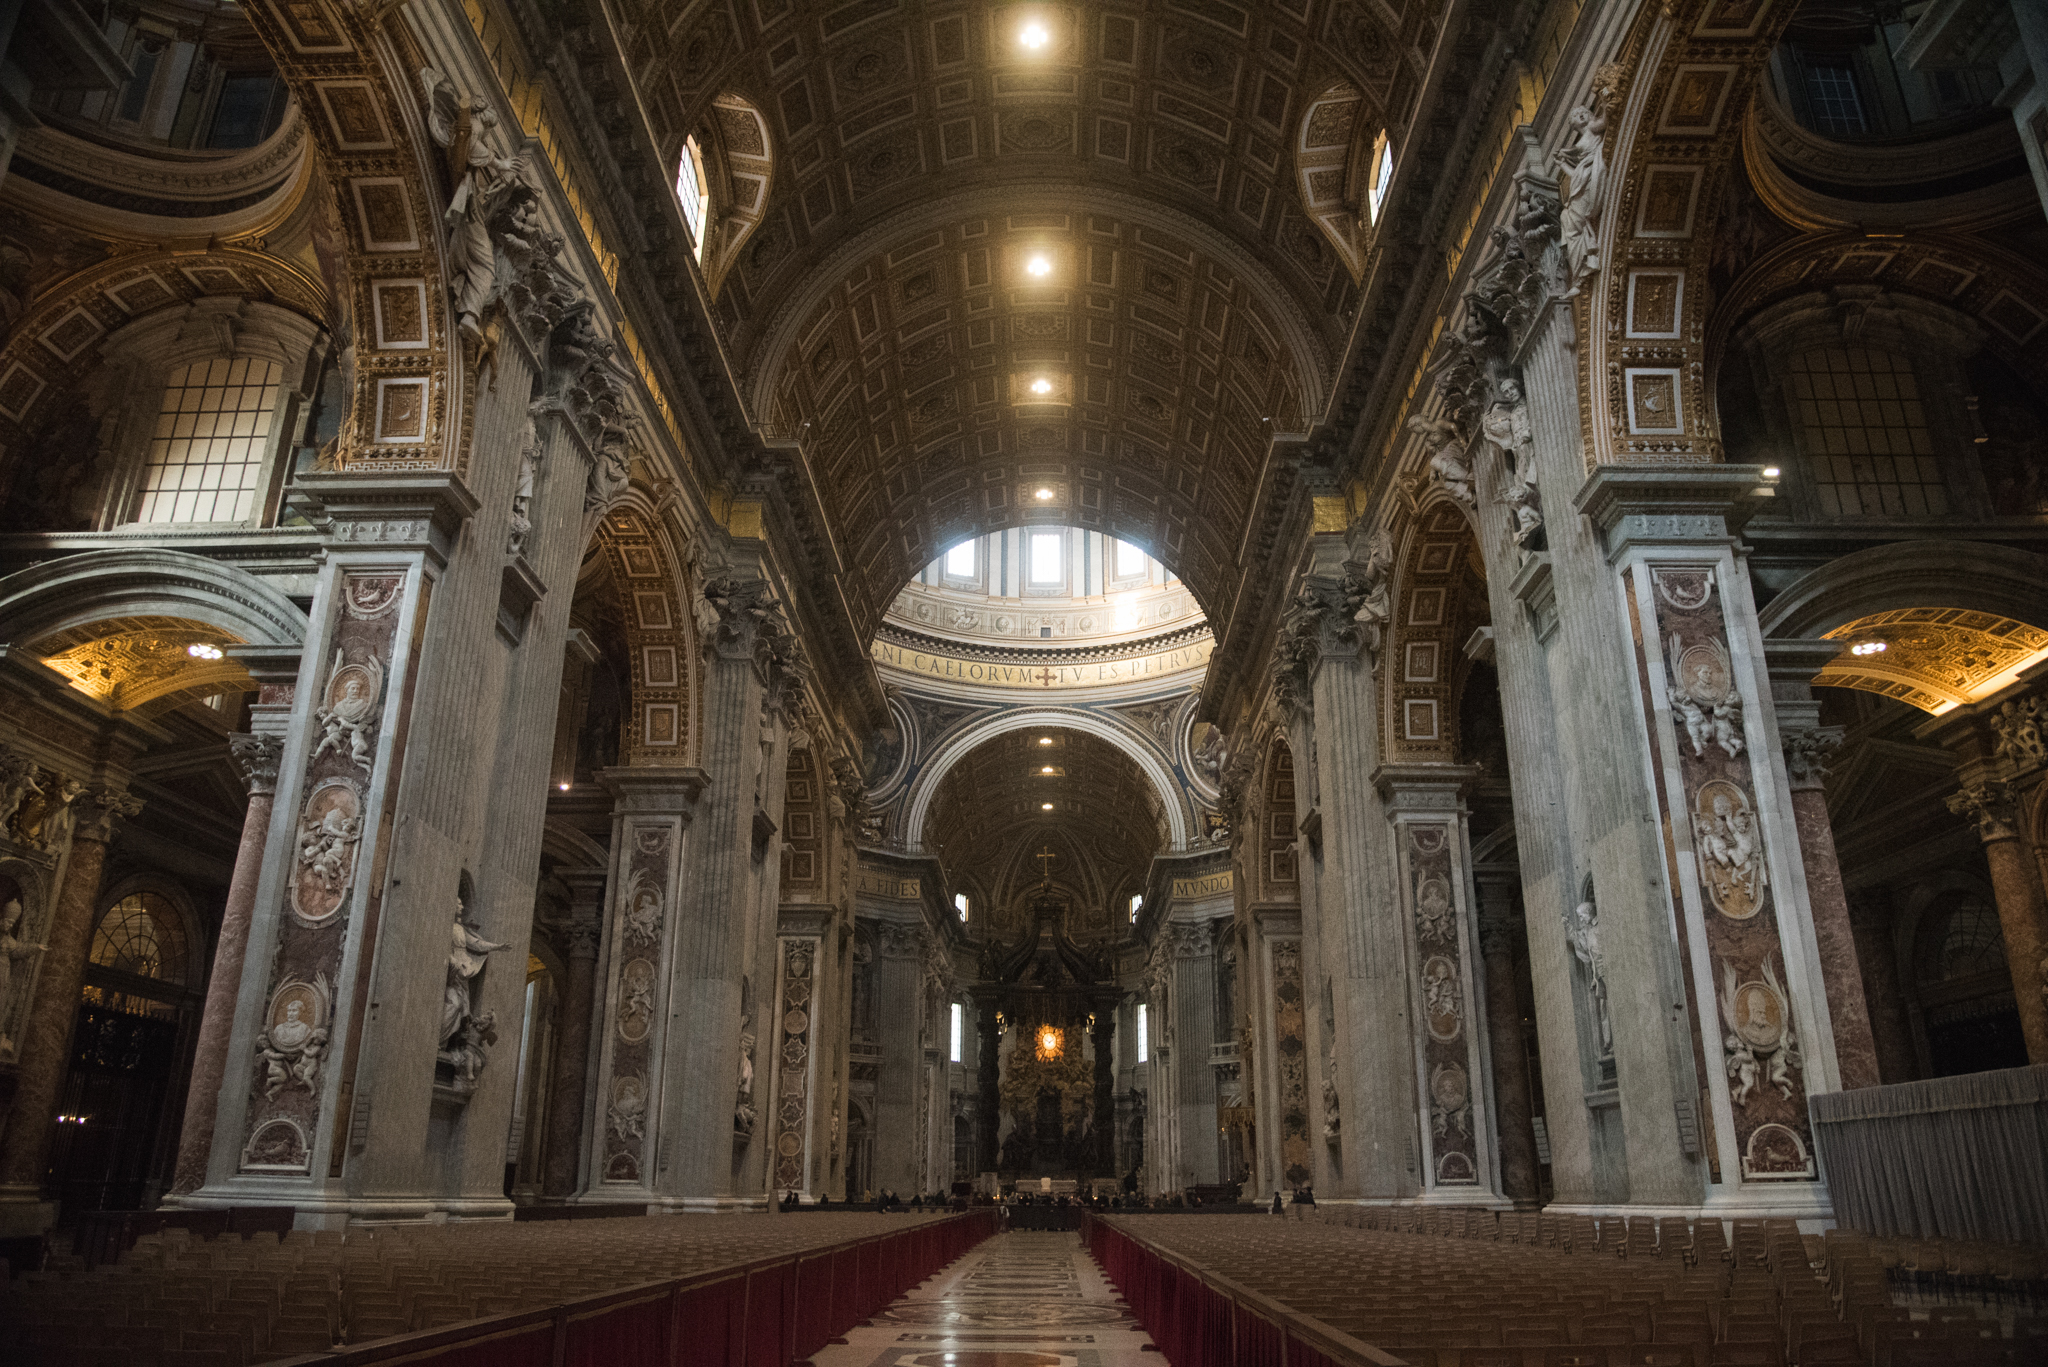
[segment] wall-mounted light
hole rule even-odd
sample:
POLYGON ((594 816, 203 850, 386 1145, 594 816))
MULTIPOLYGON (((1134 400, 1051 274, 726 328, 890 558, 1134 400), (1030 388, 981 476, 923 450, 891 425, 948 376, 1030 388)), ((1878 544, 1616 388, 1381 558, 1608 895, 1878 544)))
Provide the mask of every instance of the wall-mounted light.
POLYGON ((558 789, 565 792, 570 790, 571 784, 566 782, 558 783, 558 789))
POLYGON ((1054 810, 1054 804, 1050 802, 1040 804, 1043 811, 1050 811, 1054 810))
POLYGON ((1040 378, 1030 384, 1031 393, 1042 395, 1049 394, 1052 389, 1052 384, 1048 379, 1040 378))
POLYGON ((1055 773, 1055 767, 1048 765, 1041 768, 1041 773, 1047 775, 1051 775, 1055 773))
POLYGON ((1042 487, 1035 491, 1035 497, 1041 501, 1050 500, 1053 496, 1053 490, 1048 487, 1042 487))
POLYGON ((1038 742, 1041 746, 1049 746, 1054 743, 1051 737, 1041 737, 1038 742))

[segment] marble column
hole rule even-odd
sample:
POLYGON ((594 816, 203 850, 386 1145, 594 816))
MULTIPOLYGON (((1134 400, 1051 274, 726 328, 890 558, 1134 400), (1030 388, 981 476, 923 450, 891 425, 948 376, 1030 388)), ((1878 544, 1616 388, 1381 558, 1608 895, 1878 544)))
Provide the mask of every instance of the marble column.
POLYGON ((224 1077, 246 952, 285 739, 282 734, 239 734, 229 737, 230 754, 249 791, 241 838, 226 900, 194 1056, 172 1186, 173 1196, 193 1192, 204 1184, 211 1152, 219 1091, 224 1077))
POLYGON ((563 987, 550 1092, 543 1194, 551 1199, 573 1196, 579 1185, 584 1119, 589 1110, 587 1088, 597 960, 607 876, 606 868, 562 869, 556 874, 570 888, 571 901, 566 978, 563 987))
POLYGON ((1833 1027, 1838 1069, 1843 1090, 1879 1085, 1876 1049, 1864 994, 1862 974, 1825 798, 1826 760, 1841 743, 1842 728, 1795 724, 1787 704, 1779 702, 1780 729, 1814 932, 1833 1027))
POLYGON ((1897 951, 1892 939, 1893 910, 1888 892, 1880 887, 1859 891, 1851 917, 1881 1085, 1916 1080, 1920 1077, 1899 975, 1897 951))
POLYGON ((907 1200, 917 1192, 919 1153, 925 1127, 918 1108, 919 1076, 923 1068, 923 1049, 920 1037, 921 927, 908 922, 884 921, 877 924, 877 952, 874 964, 877 1031, 882 1052, 876 1075, 871 1183, 877 1194, 888 1188, 907 1200))
POLYGON ((2014 985, 2015 997, 2030 1064, 2048 1063, 2048 911, 2036 865, 2019 836, 2019 816, 2010 785, 2000 780, 1987 779, 1969 784, 1948 799, 1950 810, 1975 820, 1984 845, 2014 985))
POLYGON ((1478 928, 1484 974, 1501 1177, 1501 1194, 1514 1202, 1518 1209, 1534 1209, 1539 1205, 1540 1190, 1537 1152, 1534 1139, 1532 1095, 1522 1035, 1522 1017, 1513 968, 1514 927, 1522 915, 1516 900, 1516 878, 1511 871, 1475 875, 1480 905, 1478 928))
MULTIPOLYGON (((40 1203, 57 1101, 68 1069, 73 1026, 80 1001, 85 964, 97 919, 97 902, 107 845, 119 820, 139 812, 143 804, 121 792, 103 787, 74 800, 75 821, 64 878, 47 926, 46 945, 19 1040, 16 1088, 4 1134, 0 1134, 0 1206, 40 1203)), ((0 1221, 0 1227, 12 1228, 14 1221, 0 1221)))
POLYGON ((1174 1171, 1161 1175, 1169 1190, 1216 1182, 1218 1175, 1215 1077, 1210 1060, 1210 1043, 1215 1035, 1213 937, 1210 925, 1206 922, 1168 924, 1163 930, 1171 942, 1171 982, 1168 993, 1173 1017, 1171 1029, 1177 1052, 1173 1061, 1178 1140, 1174 1171))

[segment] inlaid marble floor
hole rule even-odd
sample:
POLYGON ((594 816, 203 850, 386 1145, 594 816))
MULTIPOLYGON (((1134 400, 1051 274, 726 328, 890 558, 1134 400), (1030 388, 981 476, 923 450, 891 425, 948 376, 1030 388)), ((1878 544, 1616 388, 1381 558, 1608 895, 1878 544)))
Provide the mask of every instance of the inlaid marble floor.
POLYGON ((1163 1367, 1163 1357, 1143 1350, 1150 1342, 1073 1232, 1019 1232, 996 1235, 927 1282, 811 1358, 814 1367, 1163 1367))

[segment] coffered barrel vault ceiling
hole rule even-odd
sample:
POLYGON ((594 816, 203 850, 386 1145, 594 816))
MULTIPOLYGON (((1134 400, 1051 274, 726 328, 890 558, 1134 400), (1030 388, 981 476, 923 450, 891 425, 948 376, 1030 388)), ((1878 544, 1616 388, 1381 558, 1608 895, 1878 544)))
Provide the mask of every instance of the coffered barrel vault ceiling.
POLYGON ((1010 732, 975 748, 946 773, 936 796, 925 844, 943 857, 948 870, 980 887, 987 925, 999 935, 1010 928, 1027 892, 1045 873, 1035 854, 1051 847, 1050 877, 1077 899, 1075 933, 1120 929, 1110 898, 1140 891, 1152 857, 1167 845, 1160 797, 1134 761, 1108 741, 1075 730, 1051 728, 1010 732))
POLYGON ((1369 140, 1412 106, 1442 6, 1422 0, 1280 0, 1242 7, 1222 0, 1046 5, 710 0, 694 5, 606 0, 653 135, 669 155, 688 133, 722 146, 713 100, 743 100, 766 116, 774 171, 767 209, 721 280, 715 311, 763 429, 801 443, 826 496, 855 577, 848 596, 867 630, 902 583, 951 539, 1037 515, 1118 534, 1152 549, 1212 608, 1226 602, 1243 525, 1273 433, 1304 431, 1318 419, 1356 307, 1356 241, 1342 255, 1324 234, 1343 214, 1304 212, 1293 153, 1309 106, 1342 90, 1353 139, 1369 140), (1041 281, 1022 273, 1031 249, 1049 253, 1055 270, 1041 281), (1016 38, 1028 21, 1044 25, 1046 44, 1029 51, 1016 38), (1032 378, 1051 380, 1049 402, 1027 402, 1032 378))

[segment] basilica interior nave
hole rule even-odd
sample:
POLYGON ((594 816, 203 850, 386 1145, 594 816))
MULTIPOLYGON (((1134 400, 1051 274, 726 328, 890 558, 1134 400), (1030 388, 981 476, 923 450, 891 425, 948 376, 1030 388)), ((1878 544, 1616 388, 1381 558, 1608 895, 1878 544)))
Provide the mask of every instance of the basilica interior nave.
POLYGON ((291 1358, 931 1367, 1429 1363, 1475 1367, 2038 1361, 2048 1187, 2048 17, 2034 0, 25 0, 0 18, 0 1312, 49 1361, 229 1367, 291 1358))

